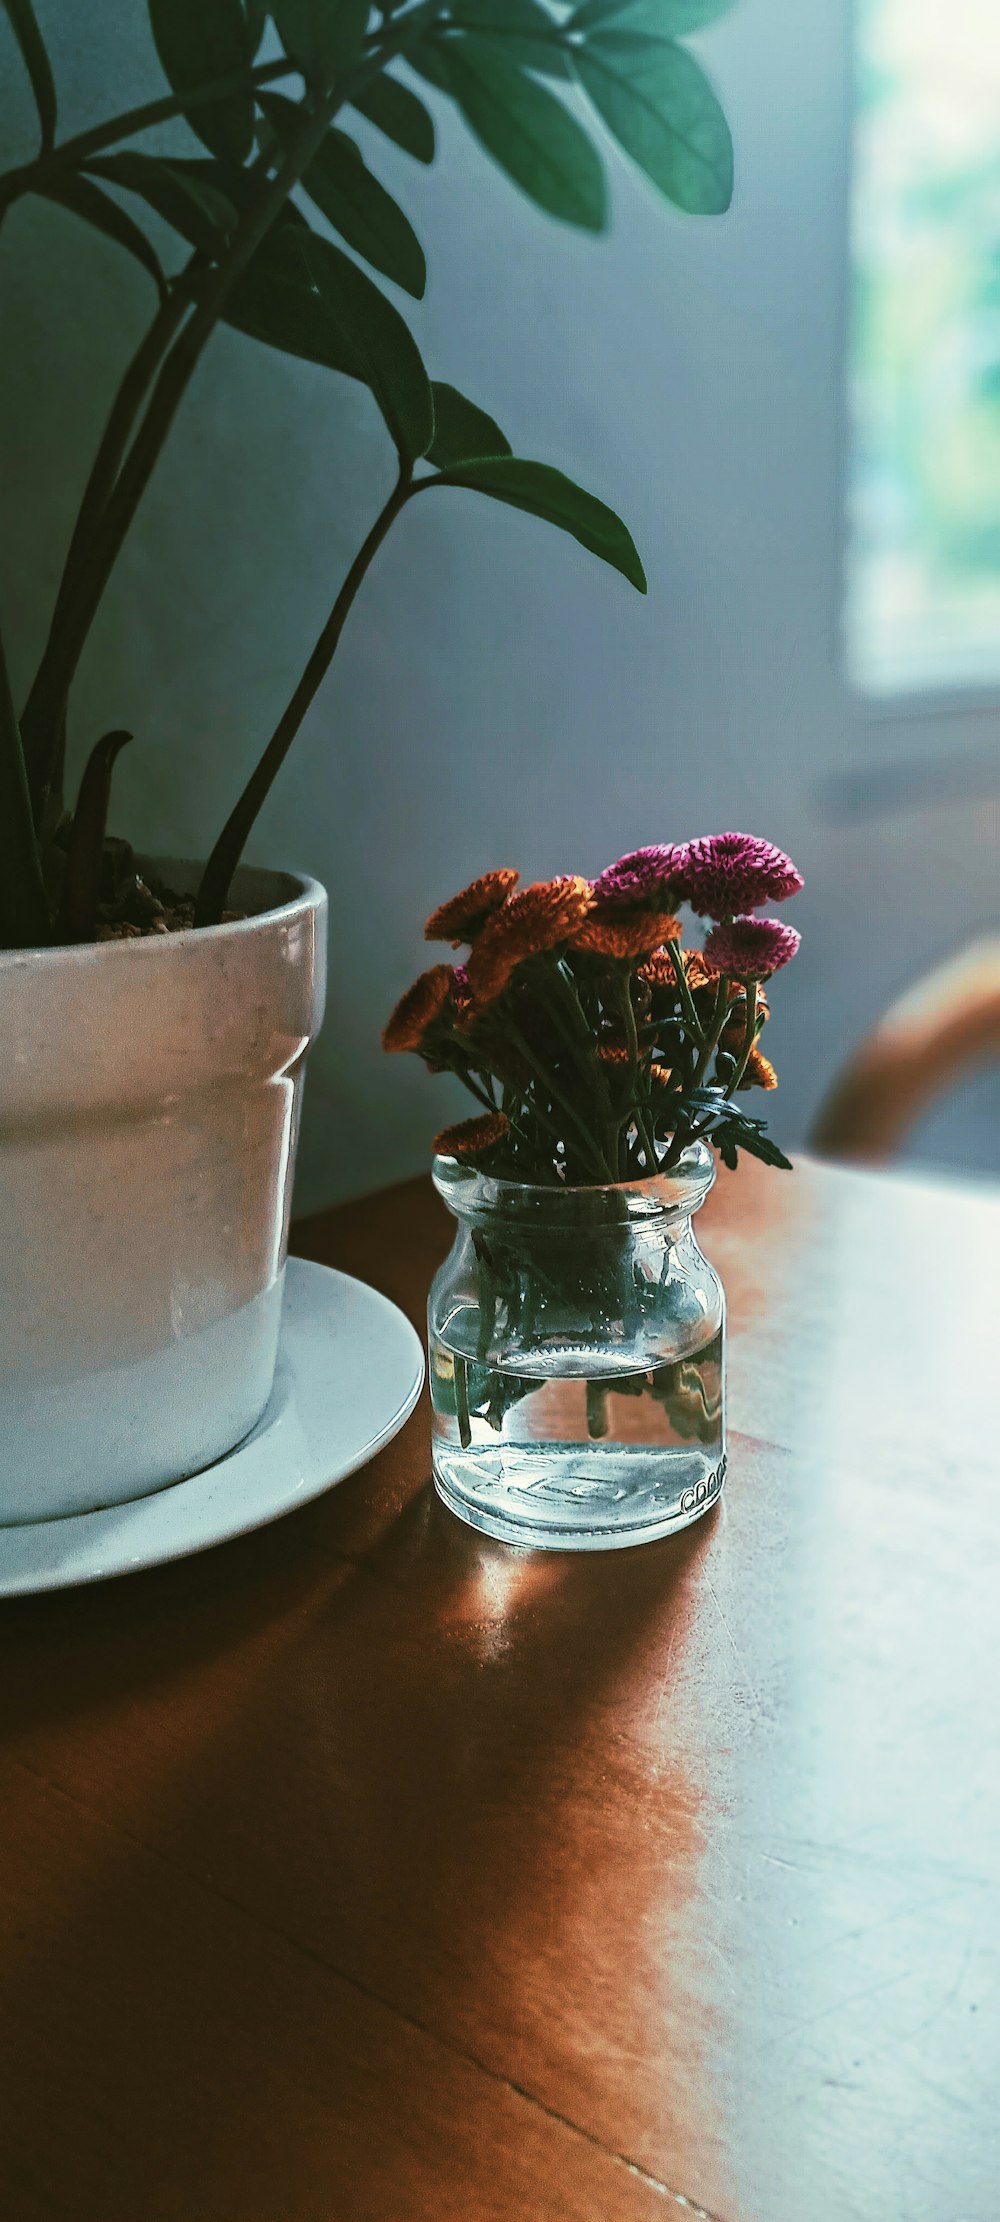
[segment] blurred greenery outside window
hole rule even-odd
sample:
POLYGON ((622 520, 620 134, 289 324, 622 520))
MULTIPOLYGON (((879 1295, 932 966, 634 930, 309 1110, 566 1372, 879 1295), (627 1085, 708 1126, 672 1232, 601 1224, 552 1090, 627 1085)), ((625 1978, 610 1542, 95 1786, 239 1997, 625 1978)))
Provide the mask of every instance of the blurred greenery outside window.
POLYGON ((875 697, 964 688, 1000 690, 1000 10, 996 0, 953 0, 943 9, 926 0, 856 0, 856 95, 851 227, 848 513, 845 625, 848 678, 858 692, 875 697))

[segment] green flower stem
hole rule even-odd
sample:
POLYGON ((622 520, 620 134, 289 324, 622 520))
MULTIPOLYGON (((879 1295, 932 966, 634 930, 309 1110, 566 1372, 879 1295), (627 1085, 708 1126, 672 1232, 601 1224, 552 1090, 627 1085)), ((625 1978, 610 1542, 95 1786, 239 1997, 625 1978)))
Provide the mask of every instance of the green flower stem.
POLYGON ((729 1004, 729 981, 723 974, 719 980, 712 1017, 693 1075, 692 1086, 696 1087, 701 1085, 717 1047, 726 1022, 729 1004))
MULTIPOLYGON (((455 1066, 456 1076, 471 1094, 490 1112, 495 1112, 498 1108, 495 1098, 474 1076, 471 1067, 465 1066, 460 1070, 455 1066)), ((505 1101, 503 1107, 511 1131, 529 1147, 529 1138, 509 1105, 505 1101)), ((483 1075, 484 1081, 492 1077, 483 1075)))
POLYGON ((636 1127, 645 1158, 647 1171, 651 1174, 656 1170, 657 1162, 655 1151, 646 1121, 637 1099, 639 1055, 639 1047, 634 1008, 632 1000, 630 975, 624 972, 621 977, 621 997, 629 1055, 629 1091, 636 1127))
POLYGON ((704 1037, 687 978, 683 958, 676 943, 671 941, 667 946, 672 966, 674 970, 686 1023, 695 1040, 699 1045, 703 1045, 704 1037))
POLYGON ((747 1011, 744 1041, 734 1074, 725 1091, 726 1100, 730 1099, 737 1089, 745 1071, 760 1029, 759 1025, 757 1001, 759 983, 755 981, 746 983, 746 997, 747 1011))
POLYGON ((594 1030, 583 1008, 576 982, 564 959, 557 956, 553 966, 545 965, 545 980, 555 983, 558 993, 556 1007, 564 1014, 578 1041, 593 1080, 610 1141, 613 1135, 614 1147, 605 1152, 609 1163, 616 1164, 617 1142, 617 1127, 613 1125, 611 1117, 611 1101, 606 1074, 599 1058, 594 1030))
POLYGON ((459 1430, 460 1446, 467 1450, 471 1445, 472 1436, 468 1396, 467 1360, 457 1352, 453 1355, 454 1380, 456 1415, 459 1430))
POLYGON ((610 1177, 617 1177, 617 1125, 612 1122, 606 1079, 597 1054, 595 1036, 581 1005, 575 982, 563 959, 546 952, 534 959, 534 975, 546 996, 549 1011, 569 1054, 576 1059, 578 1049, 583 1052, 583 1060, 600 1101, 601 1116, 606 1130, 604 1156, 606 1164, 616 1168, 610 1177))
POLYGON ((581 1136, 598 1169, 599 1181, 614 1181, 615 1173, 609 1166, 595 1138, 570 1099, 536 1056, 512 1018, 508 1017, 505 1022, 511 1041, 531 1068, 554 1101, 558 1102, 581 1136))
POLYGON ((221 916, 230 883, 252 825, 330 665, 355 596, 379 547, 409 496, 411 488, 410 467, 403 464, 395 488, 376 519, 351 566, 302 675, 260 759, 221 832, 208 861, 196 898, 195 926, 216 923, 221 916))
POLYGON ((588 1436, 595 1440, 604 1438, 608 1435, 610 1428, 607 1385, 598 1378, 586 1382, 586 1407, 588 1436))

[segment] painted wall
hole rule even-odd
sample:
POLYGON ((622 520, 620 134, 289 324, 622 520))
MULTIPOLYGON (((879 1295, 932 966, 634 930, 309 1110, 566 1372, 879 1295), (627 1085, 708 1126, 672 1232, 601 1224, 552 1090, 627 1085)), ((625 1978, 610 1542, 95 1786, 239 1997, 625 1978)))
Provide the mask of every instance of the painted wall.
MULTIPOLYGON (((458 1098, 411 1060, 384 1060, 377 1039, 386 1008, 425 959, 418 925, 431 905, 489 862, 515 861, 527 876, 598 868, 628 845, 734 825, 766 832, 792 851, 808 881, 794 908, 805 949, 780 985, 768 1045, 783 1075, 771 1122, 782 1140, 797 1144, 840 1057, 899 988, 988 919, 995 905, 995 782, 985 770, 996 708, 924 703, 875 715, 846 696, 838 646, 848 90, 848 3, 804 11, 795 0, 746 0, 700 41, 732 118, 738 158, 737 202, 729 219, 696 223, 673 214, 615 159, 613 230, 598 244, 550 225, 493 172, 447 113, 436 168, 425 172, 367 132, 368 159, 405 203, 430 255, 431 285, 412 321, 432 374, 451 379, 496 414, 519 450, 559 463, 621 510, 632 526, 651 579, 647 601, 561 536, 464 493, 444 494, 406 514, 364 590, 336 665, 259 827, 251 854, 318 873, 332 893, 331 1008, 309 1080, 300 1195, 304 1207, 413 1171, 458 1098)), ((214 339, 128 545, 80 676, 72 731, 77 754, 108 724, 129 724, 138 736, 120 767, 116 818, 139 843, 203 854, 281 708, 391 472, 375 407, 359 388, 224 332, 214 339)), ((0 586, 20 684, 30 676, 80 485, 116 373, 149 312, 149 283, 127 258, 56 209, 20 204, 0 240, 0 586)), ((40 1, 70 130, 162 89, 137 0, 115 11, 40 1)), ((987 1074, 924 1125, 912 1154, 1000 1170, 997 1079, 987 1074)), ((7 154, 30 150, 30 107, 0 23, 0 129, 7 154)))

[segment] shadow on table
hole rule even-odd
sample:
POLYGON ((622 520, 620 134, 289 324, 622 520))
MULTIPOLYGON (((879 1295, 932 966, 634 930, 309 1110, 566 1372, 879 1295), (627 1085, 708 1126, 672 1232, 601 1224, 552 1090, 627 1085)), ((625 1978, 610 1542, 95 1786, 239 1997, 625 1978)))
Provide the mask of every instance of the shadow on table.
MULTIPOLYGON (((689 1640, 715 1516, 672 1541, 616 1554, 530 1554, 481 1538, 446 1514, 428 1485, 409 1500, 356 1562, 323 1551, 339 1528, 335 1500, 198 1562, 14 1610, 1 1709, 8 1752, 78 1810, 65 1816, 65 1845, 41 1854, 60 1878, 40 1917, 27 1920, 4 2012, 37 2023, 39 1998, 52 1997, 46 2075, 33 2098, 19 2089, 19 2140, 44 2148, 56 2108, 70 2148, 100 2060, 156 2149, 157 2203, 142 2211, 194 2222, 191 2151, 226 2148, 243 2190, 273 2164, 275 2137, 295 2180, 296 2139, 314 2151, 315 2059, 304 2055, 304 2026, 337 2076, 359 1998, 379 2000, 612 2147, 634 2157, 654 2126, 683 2183, 687 2134, 707 2135, 697 2033, 708 2008, 667 1984, 675 1949, 696 1922, 702 1836, 694 1719, 706 1662, 689 1640), (300 2023, 283 1952, 290 1944, 302 1965, 348 1978, 300 2023), (214 1904, 240 1964, 235 2024, 205 1942, 214 1904), (686 2024, 683 2068, 663 2090, 661 2024, 666 2010, 686 2024), (231 2049, 230 2072, 206 2074, 206 2029, 231 2049), (172 2108, 187 2127, 180 2145, 165 2134, 172 2108), (73 2026, 57 2025, 68 1985, 73 2026)), ((391 2016, 374 2031, 357 2105, 399 2109, 420 2142, 420 2101, 391 2016)), ((353 2199, 366 2178, 355 2132, 343 2124, 322 2149, 333 2214, 348 2157, 353 2199)), ((120 2204, 103 2203, 107 2222, 139 2195, 128 2165, 120 2204)), ((249 2222, 213 2173, 217 2210, 249 2222)), ((16 1785, 7 1815, 18 1837, 16 1785)))

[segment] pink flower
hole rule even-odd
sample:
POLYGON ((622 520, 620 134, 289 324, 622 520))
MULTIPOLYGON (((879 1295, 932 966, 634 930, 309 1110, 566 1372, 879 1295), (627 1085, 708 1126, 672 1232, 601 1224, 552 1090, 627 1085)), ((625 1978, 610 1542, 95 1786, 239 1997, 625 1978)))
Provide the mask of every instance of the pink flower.
POLYGON ((731 832, 690 841, 674 851, 675 896, 688 901, 697 912, 719 918, 750 912, 767 901, 781 901, 801 889, 804 881, 787 855, 771 843, 759 837, 731 832))
POLYGON ((797 930, 780 921, 742 916, 713 926, 706 938, 704 952, 706 961, 726 977, 746 982, 767 978, 795 956, 802 938, 797 930))
POLYGON ((644 847, 624 855, 604 870, 591 885, 595 901, 603 907, 649 907, 663 910, 671 907, 666 898, 673 882, 676 860, 684 853, 675 845, 656 844, 644 847))

